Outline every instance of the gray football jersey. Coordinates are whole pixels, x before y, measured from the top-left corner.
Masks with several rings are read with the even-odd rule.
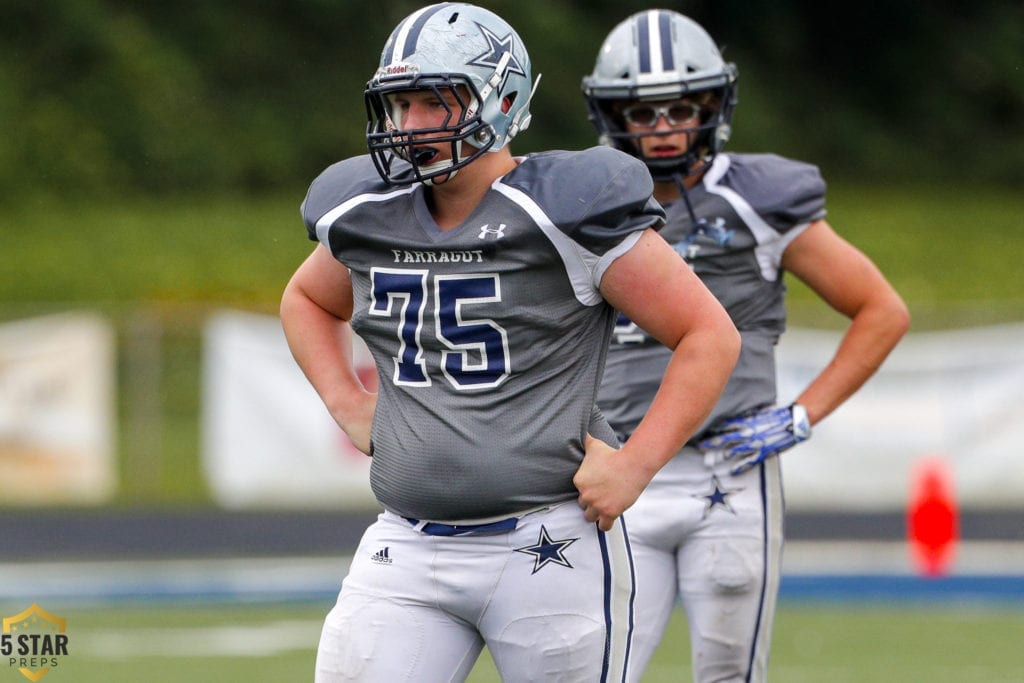
[[[463,225],[442,232],[427,209],[424,186],[386,187],[368,157],[356,157],[331,166],[312,183],[301,210],[310,236],[327,247],[350,270],[354,291],[353,329],[365,340],[377,364],[380,388],[372,435],[371,486],[381,505],[403,516],[432,520],[459,520],[498,516],[578,496],[572,481],[583,455],[582,440],[587,431],[614,444],[614,435],[594,404],[616,315],[597,290],[606,267],[635,244],[644,228],[661,226],[665,213],[651,197],[653,186],[644,167],[629,155],[600,147],[578,152],[549,152],[522,157],[517,168],[498,180]]]
[[[667,224],[659,233],[679,252],[726,309],[741,335],[742,344],[737,366],[705,426],[721,418],[775,403],[776,395],[775,345],[785,329],[785,288],[780,264],[783,251],[811,222],[825,217],[825,184],[815,166],[772,155],[750,154],[719,154],[701,181],[688,193],[700,225],[695,227],[682,199],[667,207]],[[664,374],[671,352],[621,315],[615,329],[598,403],[620,438],[628,437],[643,416]]]

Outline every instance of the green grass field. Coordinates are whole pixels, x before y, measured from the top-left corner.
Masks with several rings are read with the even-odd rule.
[[[253,605],[171,603],[132,606],[46,607],[66,619],[70,654],[46,675],[46,683],[176,683],[200,681],[223,683],[299,682],[310,681],[321,620],[329,605],[311,604]],[[901,604],[852,606],[841,604],[782,604],[776,620],[770,679],[784,683],[945,683],[1007,683],[1024,681],[1024,610],[944,605]],[[686,627],[679,612],[644,679],[652,683],[690,680]],[[500,680],[485,652],[469,679],[474,683],[488,683]],[[5,661],[0,682],[26,680]],[[13,606],[4,615],[25,607]]]
[[[5,247],[6,257],[0,267],[0,317],[45,307],[74,305],[113,309],[147,306],[186,318],[212,304],[275,312],[286,279],[314,245],[306,240],[298,209],[305,189],[272,196],[190,198],[82,204],[36,202],[0,208],[0,234],[18,236]],[[1007,189],[962,186],[899,187],[830,185],[827,217],[837,230],[873,258],[907,300],[919,329],[1024,319],[1024,274],[1016,257],[1024,253],[1024,194]],[[811,323],[821,319],[805,292],[796,287],[792,300],[795,315]]]

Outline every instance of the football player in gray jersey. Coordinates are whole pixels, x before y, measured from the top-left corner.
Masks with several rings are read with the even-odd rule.
[[[590,117],[604,143],[643,160],[655,181],[655,198],[667,208],[667,223],[660,232],[723,304],[742,335],[741,356],[721,398],[694,438],[656,476],[629,513],[630,538],[637,571],[637,615],[633,675],[638,679],[663,635],[674,605],[681,600],[689,622],[694,681],[762,681],[766,679],[770,636],[780,571],[783,501],[778,454],[810,436],[811,426],[830,414],[875,372],[909,326],[908,312],[899,296],[865,255],[836,234],[825,220],[825,185],[816,167],[774,155],[724,153],[736,100],[737,67],[724,61],[712,38],[697,23],[673,11],[653,10],[636,13],[614,28],[601,46],[593,73],[582,80]],[[851,322],[833,358],[791,403],[777,405],[774,347],[786,323],[784,271],[798,278]],[[656,393],[672,354],[624,311],[617,322],[598,405],[627,446]]]
[[[465,679],[485,644],[505,681],[626,681],[634,588],[626,521],[619,516],[708,416],[734,366],[741,340],[722,306],[655,230],[664,220],[648,172],[636,158],[607,147],[513,157],[508,142],[530,123],[531,64],[514,29],[488,10],[462,3],[441,3],[416,11],[394,28],[366,90],[368,155],[332,164],[311,185],[300,210],[310,238],[319,243],[285,288],[281,306],[282,324],[294,357],[336,421],[359,448],[372,457],[371,487],[384,510],[360,542],[334,608],[325,619],[316,661],[316,681],[445,681]],[[671,350],[664,386],[622,450],[595,403],[617,309]],[[378,369],[379,390],[371,394],[352,368],[351,332],[366,341]]]

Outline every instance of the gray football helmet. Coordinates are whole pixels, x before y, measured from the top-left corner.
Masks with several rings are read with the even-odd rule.
[[[589,111],[589,116],[603,143],[618,148],[642,159],[647,165],[656,179],[665,179],[678,174],[687,175],[710,161],[724,146],[730,137],[732,116],[737,101],[736,88],[738,73],[735,64],[725,62],[715,42],[701,26],[684,15],[669,10],[648,10],[634,14],[616,26],[602,44],[592,74],[583,78],[582,87]],[[685,97],[698,99],[705,93],[710,93],[713,106],[702,106],[698,125],[685,128],[698,133],[697,138],[686,153],[678,156],[653,158],[643,156],[638,138],[659,134],[654,132],[628,133],[620,110],[633,101],[666,101]]]
[[[365,97],[368,117],[367,140],[369,152],[382,178],[388,183],[405,184],[418,181],[430,184],[440,175],[451,176],[484,153],[502,150],[511,139],[530,125],[529,102],[532,96],[530,58],[516,30],[494,13],[471,4],[448,2],[423,7],[400,22],[385,44],[377,70],[366,86]],[[393,110],[393,95],[403,91],[432,91],[443,104],[447,93],[462,111],[445,104],[449,115],[439,127],[401,130],[399,113]],[[450,159],[443,159],[425,143],[450,145]]]

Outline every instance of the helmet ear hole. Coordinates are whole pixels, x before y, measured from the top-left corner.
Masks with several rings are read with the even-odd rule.
[[[500,108],[503,114],[507,114],[511,109],[514,104],[518,94],[514,92],[507,95],[502,100]]]

